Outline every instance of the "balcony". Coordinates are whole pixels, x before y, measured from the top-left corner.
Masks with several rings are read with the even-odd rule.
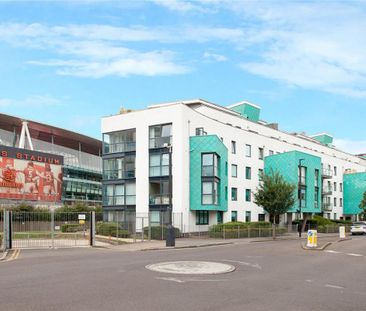
[[[323,168],[321,173],[321,177],[324,179],[328,179],[333,177],[333,174],[331,170],[329,169],[325,169]]]
[[[149,204],[152,205],[168,205],[169,203],[169,194],[151,194],[149,197]]]
[[[331,195],[332,193],[332,188],[328,187],[326,187],[322,189],[322,195],[324,196]]]
[[[112,143],[104,143],[103,153],[105,154],[114,153],[125,152],[129,152],[136,151],[136,142],[132,141],[134,142],[130,142]]]
[[[171,144],[172,136],[166,136],[164,137],[160,137],[150,138],[149,141],[149,148],[152,149],[159,148],[163,148],[165,144],[166,145],[167,145]]]
[[[332,211],[333,207],[333,204],[327,202],[323,202],[322,205],[322,211]]]
[[[135,170],[130,170],[126,171],[120,170],[104,170],[103,173],[103,179],[106,180],[125,179],[135,178]]]

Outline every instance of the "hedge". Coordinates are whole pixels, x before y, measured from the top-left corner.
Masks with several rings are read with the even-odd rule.
[[[126,230],[125,231],[121,225],[113,222],[98,222],[96,226],[96,234],[105,236],[109,236],[121,238],[128,238],[130,237],[130,233]]]
[[[74,232],[82,231],[84,230],[84,226],[79,224],[62,224],[60,229],[62,230],[60,231],[64,233],[69,232],[67,233]]]
[[[167,231],[167,226],[162,226],[158,225],[160,226],[152,226],[150,227],[151,231],[151,239],[154,240],[164,240],[166,239]],[[175,237],[179,237],[180,236],[180,232],[179,228],[174,227],[175,233]],[[144,227],[144,234],[147,238],[149,234],[149,227]]]
[[[210,226],[208,234],[210,238],[230,238],[228,239],[237,238],[243,238],[266,237],[272,237],[273,231],[271,223],[260,222],[262,223],[256,226],[255,223],[246,223],[249,225],[244,226],[245,222],[238,225],[234,225],[233,223],[225,224],[222,226],[216,225]],[[287,232],[287,228],[281,227],[276,229],[276,235],[280,235]]]

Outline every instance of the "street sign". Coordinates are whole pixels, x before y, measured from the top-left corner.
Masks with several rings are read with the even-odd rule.
[[[317,247],[317,230],[308,230],[307,237],[307,247]]]
[[[346,238],[345,233],[345,226],[340,226],[339,229],[339,236],[341,239],[345,239]]]
[[[78,214],[78,220],[86,220],[86,215],[84,214]]]

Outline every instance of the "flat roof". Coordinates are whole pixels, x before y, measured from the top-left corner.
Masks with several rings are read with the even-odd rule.
[[[79,142],[81,145],[81,151],[84,152],[95,155],[100,155],[102,147],[102,142],[99,140],[88,136],[64,129],[49,125],[29,120],[0,113],[0,129],[2,129],[11,132],[15,132],[20,136],[22,125],[22,121],[27,121],[30,134],[32,139],[35,139],[51,143],[53,138],[54,144],[76,150],[79,150]]]

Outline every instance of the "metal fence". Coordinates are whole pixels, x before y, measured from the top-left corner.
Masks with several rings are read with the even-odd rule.
[[[61,247],[84,246],[88,246],[90,243],[90,213],[60,213],[52,211],[32,212],[11,212],[11,229],[12,248],[54,248]]]

